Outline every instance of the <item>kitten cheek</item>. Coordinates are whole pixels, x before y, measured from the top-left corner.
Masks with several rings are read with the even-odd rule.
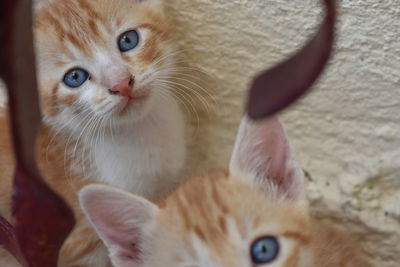
[[[158,59],[163,58],[163,53],[158,49],[156,45],[152,45],[151,47],[150,45],[145,47],[144,47],[140,54],[137,57],[137,65],[143,67],[144,69],[144,67],[154,63],[157,62]],[[164,63],[162,61],[158,63]]]
[[[50,83],[45,83],[38,88],[40,88],[39,93],[40,91],[40,103],[43,115],[46,117],[50,118],[55,117],[60,114],[59,103],[59,92],[61,87],[57,82],[56,84]]]
[[[107,98],[105,97],[98,97],[94,100],[93,104],[96,105],[100,105],[104,102],[106,102]]]
[[[78,97],[74,95],[66,95],[68,96],[63,96],[59,98],[58,103],[60,105],[68,106],[72,106],[78,101]]]

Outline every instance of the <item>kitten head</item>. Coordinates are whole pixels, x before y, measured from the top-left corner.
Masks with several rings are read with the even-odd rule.
[[[213,266],[313,266],[309,245],[311,241],[308,212],[304,199],[302,170],[293,161],[287,139],[281,124],[275,118],[259,123],[254,123],[244,119],[240,128],[230,167],[230,173],[221,173],[201,178],[194,178],[171,194],[167,199],[157,206],[142,198],[134,196],[116,189],[98,185],[85,188],[80,194],[80,198],[83,210],[110,251],[110,255],[115,266],[182,266],[204,267]]]
[[[43,114],[45,121],[62,127],[67,126],[80,131],[88,121],[97,121],[99,125],[108,126],[111,120],[114,124],[123,124],[142,119],[156,103],[160,106],[159,100],[170,96],[160,83],[159,78],[168,76],[166,69],[173,64],[174,54],[163,9],[163,0],[42,0],[36,1],[35,30],[39,84]]]

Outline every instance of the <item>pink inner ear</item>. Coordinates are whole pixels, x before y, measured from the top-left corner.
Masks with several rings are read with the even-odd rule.
[[[253,122],[246,118],[242,121],[239,131],[230,167],[232,174],[246,175],[252,177],[265,186],[272,184],[277,187],[280,194],[291,199],[297,199],[303,196],[303,178],[302,171],[292,157],[290,145],[282,125],[277,118],[272,118],[262,121]]]
[[[123,218],[125,214],[120,214],[117,212],[106,212],[102,215],[94,215],[91,219],[97,230],[106,242],[118,246],[122,248],[135,247],[131,245],[132,243],[137,244],[140,238],[140,228],[135,224],[132,225],[128,224],[129,218]],[[97,209],[120,209],[117,207],[104,207],[104,206]]]
[[[110,221],[106,222],[102,220],[93,219],[93,224],[96,225],[96,229],[99,234],[102,238],[105,243],[110,245],[117,248],[114,252],[114,257],[117,257],[124,260],[138,262],[140,259],[141,252],[140,247],[140,243],[141,237],[140,233],[141,229],[133,227],[127,227],[127,225],[120,224],[120,222],[113,222],[110,216]]]
[[[290,148],[285,134],[282,126],[277,119],[269,120],[268,123],[262,124],[256,130],[255,134],[260,135],[255,137],[260,140],[265,140],[260,145],[260,156],[265,153],[267,158],[268,156],[268,161],[264,167],[268,168],[267,169],[267,175],[271,178],[280,180],[285,178],[286,172],[286,165],[289,159],[290,153]]]
[[[137,262],[140,258],[141,253],[140,249],[142,241],[143,228],[152,221],[158,209],[155,205],[144,199],[132,195],[123,191],[98,185],[90,186],[83,189],[80,194],[80,201],[84,211],[100,237],[108,248],[111,256],[115,261],[120,263],[125,262]]]

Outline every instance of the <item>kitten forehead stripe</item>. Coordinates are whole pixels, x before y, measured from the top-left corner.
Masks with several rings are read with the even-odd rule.
[[[93,44],[96,44],[102,47],[106,47],[107,40],[100,30],[98,24],[100,23],[104,24],[105,23],[88,3],[82,5],[81,9],[84,9],[88,15],[85,15],[77,11],[73,3],[67,2],[58,3],[57,1],[49,4],[48,8],[39,13],[37,18],[38,24],[42,30],[46,31],[50,28],[54,29],[54,31],[61,45],[65,47],[65,41],[67,41],[78,50],[84,53],[85,56],[90,57],[92,56]],[[56,17],[62,18],[62,20],[57,20]],[[69,17],[64,15],[70,13]],[[82,3],[79,0],[78,3]]]
[[[222,197],[220,196],[217,183],[212,183],[212,191],[211,193],[213,198],[215,202],[218,206],[224,215],[229,213],[229,209],[227,205],[223,202]]]
[[[309,244],[310,242],[310,237],[307,236],[303,234],[298,232],[288,231],[289,232],[285,232],[281,235],[287,238],[289,238],[294,239],[303,243],[304,244]]]
[[[91,4],[88,1],[84,0],[79,0],[78,3],[81,8],[91,17],[96,20],[100,20],[101,19],[101,15],[97,12],[95,10]]]

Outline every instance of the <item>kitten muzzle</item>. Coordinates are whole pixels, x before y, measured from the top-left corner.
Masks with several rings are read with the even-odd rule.
[[[134,98],[132,95],[132,90],[134,86],[135,81],[133,75],[122,80],[116,85],[110,89],[109,88],[109,93],[112,95],[117,95],[125,97],[129,99],[133,99]]]

